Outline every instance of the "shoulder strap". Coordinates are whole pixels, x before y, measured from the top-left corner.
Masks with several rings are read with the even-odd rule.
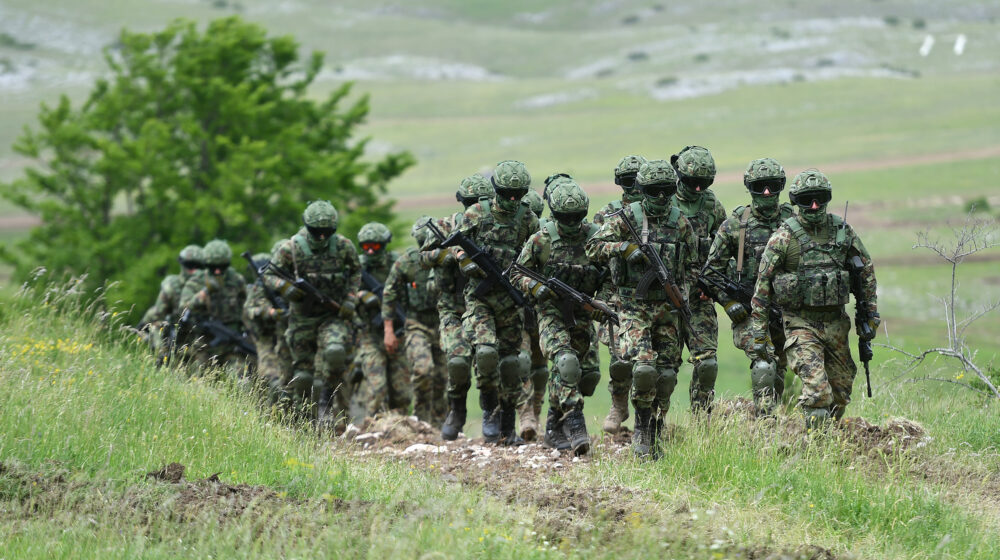
[[[835,237],[837,245],[843,245],[846,240],[846,223],[840,216],[829,214],[831,227],[836,229],[836,233]]]
[[[293,236],[294,244],[298,246],[307,257],[312,256],[313,252],[309,246],[308,242],[303,235],[298,233]],[[292,253],[294,258],[294,247]]]
[[[487,198],[480,199],[480,203],[484,210],[483,217],[491,217],[492,215],[491,200]]]
[[[543,227],[547,232],[550,238],[553,243],[559,240],[560,238],[557,225],[553,220],[545,220],[543,223]]]
[[[594,223],[588,223],[588,229],[586,238],[589,240],[591,238],[600,230],[600,226]]]
[[[611,201],[610,205],[613,209],[613,211],[617,211],[622,209],[623,205],[622,201],[620,199],[616,199],[616,200]]]
[[[744,209],[740,218],[738,244],[736,273],[740,278],[743,270],[746,233],[748,221],[751,214],[751,206],[747,205]]]
[[[672,228],[676,228],[678,224],[679,218],[681,213],[679,209],[675,206],[671,206],[671,210],[667,220],[668,227]]]

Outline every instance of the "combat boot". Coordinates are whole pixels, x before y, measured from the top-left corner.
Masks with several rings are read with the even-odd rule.
[[[563,433],[573,450],[574,454],[578,456],[585,455],[590,450],[590,438],[587,432],[585,418],[581,409],[573,409],[564,417],[562,428]]]
[[[525,441],[515,432],[516,416],[516,404],[512,401],[502,401],[500,409],[500,433],[499,444],[506,446],[511,446],[524,445]]]
[[[563,430],[563,422],[561,419],[561,412],[550,407],[548,412],[545,433],[543,441],[543,446],[550,449],[565,450],[572,448]]]
[[[535,439],[538,429],[538,421],[537,410],[533,407],[533,398],[528,398],[518,411],[520,419],[520,436],[526,441],[531,441]]]
[[[447,441],[452,441],[457,439],[459,434],[463,430],[467,415],[466,399],[464,396],[461,398],[453,398],[449,399],[450,409],[444,422],[441,429],[441,438]]]
[[[632,448],[635,455],[640,458],[653,458],[654,433],[655,428],[651,408],[636,408],[635,413],[636,417],[635,424],[635,428],[632,438]]]
[[[612,394],[612,406],[603,424],[603,431],[612,434],[618,433],[621,429],[621,424],[629,418],[629,405],[627,392],[620,394]]]
[[[498,393],[496,389],[488,389],[480,392],[479,400],[480,406],[483,412],[482,429],[482,433],[484,438],[487,443],[495,443],[499,440],[501,433],[501,418]]]

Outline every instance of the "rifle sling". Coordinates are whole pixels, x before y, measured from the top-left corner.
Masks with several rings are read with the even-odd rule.
[[[737,275],[737,278],[741,278],[744,263],[745,241],[748,222],[751,212],[751,206],[747,204],[740,220],[736,271]]]

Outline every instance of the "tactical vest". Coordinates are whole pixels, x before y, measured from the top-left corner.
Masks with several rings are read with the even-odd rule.
[[[186,279],[180,274],[166,276],[161,283],[160,289],[168,296],[168,302],[169,308],[165,310],[166,314],[164,319],[172,322],[179,317],[180,301]]]
[[[307,280],[321,292],[327,295],[336,302],[344,301],[351,287],[348,285],[349,273],[346,269],[346,263],[339,258],[337,248],[339,236],[332,236],[328,241],[327,250],[316,254],[309,245],[306,234],[298,233],[292,237],[293,245],[293,262],[296,275]],[[330,312],[306,300],[301,302],[291,302],[292,312],[312,316],[320,315]]]
[[[713,238],[719,227],[714,211],[716,198],[712,191],[706,190],[698,200],[689,203],[682,200],[675,194],[673,207],[680,208],[691,225],[696,237],[698,255],[697,264],[701,266],[707,259]]]
[[[778,215],[769,220],[765,221],[754,215],[750,205],[737,207],[733,212],[731,216],[738,218],[740,227],[739,232],[738,244],[734,259],[730,264],[730,277],[734,280],[753,289],[758,275],[761,257],[769,239],[783,222],[794,216],[794,211],[791,205],[781,203]]]
[[[426,269],[416,264],[419,258],[419,253],[417,249],[411,247],[407,252],[406,260],[409,268],[415,272],[413,276],[406,284],[407,315],[414,314],[419,315],[436,312],[436,296],[430,269]]]
[[[592,264],[585,254],[584,245],[600,228],[594,224],[585,224],[586,230],[585,238],[572,241],[563,238],[558,231],[558,224],[554,221],[546,221],[543,226],[543,230],[550,240],[549,248],[541,254],[541,260],[544,264],[540,272],[545,276],[558,278],[579,291],[591,296],[595,294],[600,285],[601,277],[601,270]]]
[[[500,267],[504,268],[516,259],[526,239],[531,232],[525,231],[525,218],[530,214],[530,209],[526,203],[519,204],[517,210],[509,222],[503,222],[497,219],[491,207],[491,201],[483,199],[480,203],[485,211],[479,221],[475,242],[483,251],[491,255]]]
[[[680,211],[675,205],[671,205],[669,215],[662,217],[649,217],[649,225],[648,242],[652,244],[679,286],[684,286],[684,271],[682,265],[685,260],[685,249],[680,237],[678,226]],[[636,285],[648,270],[647,265],[641,264],[629,264],[622,262],[623,277],[620,282],[616,282],[622,295],[631,298]],[[638,232],[642,232],[644,212],[640,202],[635,202],[629,205],[629,211],[622,215],[621,219],[629,219],[629,212]],[[649,301],[661,301],[667,299],[666,293],[660,284],[654,280],[645,299]]]
[[[777,274],[772,281],[775,303],[784,308],[794,310],[802,309],[829,308],[848,304],[850,291],[849,274],[846,268],[847,254],[854,240],[847,238],[844,221],[836,215],[828,215],[824,241],[818,243],[804,229],[796,216],[785,220],[782,225],[791,232],[793,239],[785,259],[785,273]]]
[[[233,328],[240,330],[242,322],[242,310],[244,303],[241,293],[245,287],[245,280],[240,274],[230,267],[221,279],[222,287],[210,293],[208,313],[211,318],[216,319]],[[208,271],[199,271],[202,275],[201,282],[205,282],[209,276]]]

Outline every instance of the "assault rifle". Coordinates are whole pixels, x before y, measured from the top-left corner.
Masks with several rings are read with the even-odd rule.
[[[304,278],[300,278],[288,271],[272,262],[267,265],[267,269],[283,280],[290,283],[296,288],[301,290],[309,299],[323,307],[327,308],[335,312],[340,310],[340,304],[319,290]]]
[[[752,308],[752,301],[753,293],[750,288],[732,279],[711,266],[709,261],[703,268],[698,278],[698,287],[707,294],[723,292],[729,298],[740,303],[749,313]],[[771,301],[768,306],[768,318],[771,325],[781,328],[782,314],[782,309]],[[726,303],[719,301],[720,305]],[[713,292],[709,287],[714,288]]]
[[[240,255],[248,262],[257,282],[262,286],[265,295],[274,308],[286,311],[288,310],[288,304],[276,294],[272,290],[263,279],[263,272],[267,269],[268,263],[259,266],[253,259],[250,251],[245,251]]]
[[[428,220],[422,227],[429,228],[437,240],[428,248],[447,248],[456,246],[461,248],[469,259],[473,261],[486,276],[474,289],[473,295],[480,299],[497,287],[502,288],[516,305],[527,308],[528,303],[521,291],[515,288],[509,281],[493,257],[481,249],[471,240],[467,238],[461,230],[457,230],[447,237],[443,233],[432,221]]]
[[[223,323],[215,319],[207,319],[192,316],[190,309],[185,309],[178,323],[178,329],[200,331],[208,340],[208,347],[217,347],[232,344],[238,352],[248,356],[258,357],[256,348],[246,335],[228,327]]]
[[[380,304],[383,298],[384,286],[376,277],[362,267],[362,282],[366,289],[376,295]],[[403,327],[406,321],[406,315],[397,304],[394,308],[394,323],[398,323],[396,330],[397,336],[401,335]],[[372,324],[377,327],[382,328],[384,321],[381,311],[372,318]]]
[[[635,293],[640,298],[645,297],[653,280],[658,281],[663,288],[671,305],[679,314],[682,321],[689,332],[693,330],[690,323],[691,311],[684,296],[658,252],[648,241],[644,241],[625,213],[627,206],[607,215],[610,216],[619,215],[636,243],[649,262],[651,268],[638,282]]]
[[[869,303],[864,295],[861,276],[864,266],[859,256],[855,255],[848,259],[848,269],[850,277],[851,292],[855,299],[855,328],[859,338],[858,343],[859,357],[864,366],[867,386],[867,396],[872,397],[869,362],[873,359],[873,351],[871,341],[875,336],[869,324],[871,317]]]
[[[577,290],[556,277],[546,277],[533,270],[514,262],[508,268],[505,274],[509,275],[512,272],[519,273],[547,286],[560,299],[555,303],[561,312],[566,323],[571,326],[576,323],[573,311],[573,306],[578,306],[589,312],[597,310],[605,317],[605,321],[614,325],[619,325],[619,318],[612,308],[602,301]]]

